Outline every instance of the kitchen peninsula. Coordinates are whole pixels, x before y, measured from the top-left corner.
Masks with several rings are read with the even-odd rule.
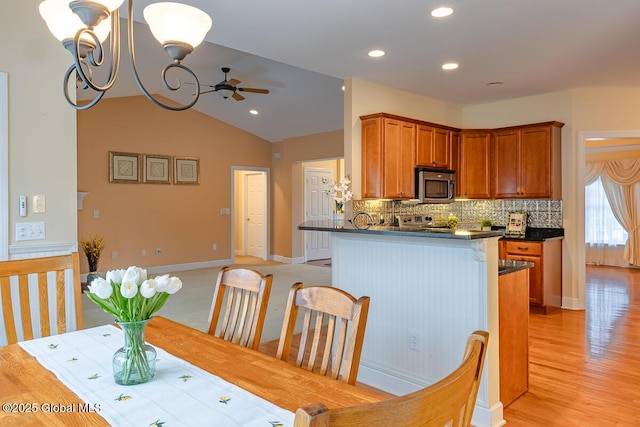
[[[455,369],[463,358],[464,343],[468,334],[478,328],[490,332],[489,347],[472,423],[479,427],[494,427],[504,424],[499,385],[498,316],[498,240],[503,234],[497,231],[460,231],[432,228],[409,230],[391,226],[376,226],[356,228],[350,222],[306,221],[299,229],[331,232],[332,256],[332,284],[358,297],[365,295],[371,296],[371,302],[358,380],[362,382],[398,395],[414,391],[437,381]]]

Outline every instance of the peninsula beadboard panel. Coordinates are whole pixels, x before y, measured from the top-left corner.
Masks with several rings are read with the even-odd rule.
[[[472,422],[477,426],[498,426],[502,418],[502,407],[499,403],[498,340],[498,327],[497,238],[489,238],[476,241],[459,241],[410,237],[358,235],[346,233],[332,233],[332,284],[356,296],[370,296],[371,302],[360,367],[358,381],[395,394],[406,394],[433,383],[454,369],[462,357],[461,347],[470,331],[480,329],[489,331],[495,341],[490,338],[489,352]],[[413,349],[411,341],[414,337],[416,342]]]

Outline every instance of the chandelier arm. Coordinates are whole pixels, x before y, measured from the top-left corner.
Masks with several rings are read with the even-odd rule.
[[[166,66],[162,71],[162,79],[165,86],[170,90],[174,91],[180,89],[181,85],[179,79],[175,87],[170,85],[166,79],[166,72],[172,68],[179,68],[185,70],[191,77],[197,89],[191,102],[177,107],[165,104],[153,97],[143,84],[138,73],[135,56],[134,37],[133,4],[133,0],[128,0],[128,39],[129,53],[133,71],[134,78],[139,88],[150,101],[162,108],[173,111],[183,111],[188,109],[195,105],[199,98],[200,86],[199,81],[195,73],[188,68],[183,66],[178,59],[173,63]]]
[[[63,81],[63,92],[66,100],[74,109],[79,110],[86,110],[90,108],[96,104],[101,100],[105,93],[104,91],[98,92],[95,98],[90,102],[86,104],[80,105],[71,100],[68,89],[69,85],[69,81],[73,72],[77,70],[76,65],[74,64],[69,67],[69,68],[65,74]],[[80,81],[84,83],[78,76],[76,72],[76,81]]]
[[[118,74],[120,61],[120,31],[119,12],[117,9],[112,12],[111,19],[111,29],[110,46],[112,55],[110,69],[106,77],[104,85],[98,85],[93,82],[92,77],[92,73],[85,72],[83,65],[85,65],[90,72],[92,66],[98,67],[102,65],[104,60],[104,52],[102,44],[93,31],[85,28],[80,29],[76,34],[74,40],[75,49],[73,53],[77,74],[84,84],[83,89],[90,88],[98,92],[105,92],[111,88],[115,82]],[[87,53],[89,64],[84,60],[81,55],[82,44],[87,42],[80,39],[82,34],[88,34],[92,39],[95,46]],[[69,79],[65,77],[65,82]]]

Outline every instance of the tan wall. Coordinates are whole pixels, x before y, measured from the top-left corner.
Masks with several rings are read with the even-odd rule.
[[[8,72],[9,111],[9,236],[0,236],[4,240],[16,247],[55,243],[76,244],[76,153],[75,110],[68,106],[63,96],[61,83],[64,73],[72,62],[71,56],[51,34],[38,13],[39,0],[23,0],[3,3],[0,19],[0,71]],[[46,240],[15,242],[15,222],[42,222],[46,223]],[[30,205],[27,217],[18,217],[18,199],[21,194],[30,198],[35,195],[46,195],[46,214],[34,214]]]
[[[298,249],[293,253],[292,244],[294,239],[299,242],[299,237],[292,237],[298,233],[299,220],[294,221],[294,217],[299,219],[301,210],[298,202],[293,202],[302,198],[302,190],[300,185],[302,177],[300,163],[305,161],[341,158],[344,152],[343,132],[340,130],[329,132],[287,139],[272,145],[272,217],[272,254],[288,259],[298,258],[302,256]],[[275,158],[277,152],[281,158]]]
[[[233,202],[231,192],[231,166],[270,167],[271,146],[269,142],[193,110],[178,113],[160,109],[142,96],[102,100],[95,108],[78,113],[78,189],[90,193],[84,200],[84,209],[78,212],[78,235],[83,238],[95,232],[106,236],[106,248],[99,265],[99,271],[136,265],[148,267],[231,259],[231,217],[220,213],[220,208],[230,208]],[[109,183],[109,151],[157,154],[177,156],[195,156],[200,158],[200,185],[174,185]],[[82,257],[83,271],[87,271],[86,258]],[[96,209],[101,216],[97,219],[92,216]],[[118,259],[111,258],[112,251],[117,251]],[[212,250],[213,243],[217,243],[217,251]],[[156,248],[161,248],[162,254],[156,254]],[[140,254],[146,249],[146,257]]]

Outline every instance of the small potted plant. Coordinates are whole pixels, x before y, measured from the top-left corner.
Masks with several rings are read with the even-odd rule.
[[[450,214],[447,219],[447,224],[449,228],[455,230],[458,224],[458,217],[452,214]]]
[[[104,249],[104,236],[100,236],[96,233],[91,237],[80,240],[80,245],[87,258],[89,268],[89,272],[87,276],[87,284],[91,284],[92,281],[99,276],[97,272],[98,265],[101,254]]]
[[[480,223],[480,224],[482,231],[491,231],[492,223],[492,221],[488,219],[483,219]]]

